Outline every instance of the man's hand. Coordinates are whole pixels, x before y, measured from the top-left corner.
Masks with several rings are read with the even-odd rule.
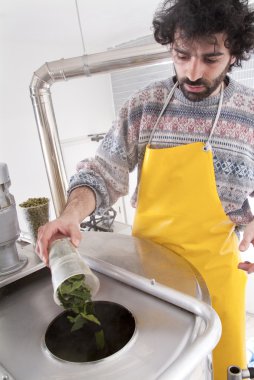
[[[42,226],[38,229],[38,235],[36,247],[36,252],[41,259],[48,265],[49,245],[55,240],[64,237],[70,237],[72,243],[77,247],[79,245],[82,236],[80,230],[80,225],[81,221],[94,211],[96,203],[94,191],[89,188],[84,186],[85,187],[79,187],[73,190],[70,195],[65,209],[60,217]]]
[[[254,245],[254,220],[248,224],[245,229],[243,234],[243,238],[240,243],[239,246],[239,250],[244,252],[245,251],[250,247],[250,244]],[[239,263],[238,268],[243,270],[249,273],[249,274],[253,272],[254,272],[254,263],[251,263],[247,261]]]
[[[36,246],[36,252],[41,259],[48,266],[49,247],[52,242],[57,239],[65,237],[70,237],[72,244],[77,247],[81,240],[81,235],[79,223],[75,224],[68,220],[63,217],[61,217],[48,223],[38,228],[38,236]]]

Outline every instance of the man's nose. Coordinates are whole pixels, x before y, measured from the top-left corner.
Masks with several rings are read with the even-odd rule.
[[[204,72],[204,68],[203,64],[198,58],[194,57],[192,57],[188,64],[186,75],[186,76],[189,80],[193,82],[203,77]]]

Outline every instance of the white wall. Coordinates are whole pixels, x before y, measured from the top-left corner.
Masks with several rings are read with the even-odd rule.
[[[84,53],[79,25],[76,10],[75,0],[12,0],[0,0],[0,55],[0,162],[7,162],[12,182],[11,192],[14,194],[17,204],[32,196],[51,196],[42,155],[34,116],[29,94],[29,86],[33,72],[46,62],[74,56],[79,56]],[[64,140],[85,135],[92,132],[100,132],[108,130],[114,117],[114,112],[110,79],[108,75],[99,75],[94,77],[75,80],[65,83],[55,84],[52,88],[52,95],[60,137]],[[154,0],[124,1],[126,0],[83,0],[78,2],[81,24],[85,43],[86,53],[97,52],[149,33],[153,13],[158,1]],[[63,152],[69,177],[73,171],[77,161],[94,152],[96,145],[85,142],[84,149],[80,143],[74,150],[70,145],[63,144]],[[20,227],[25,230],[25,225],[19,212]],[[51,213],[54,218],[53,207]]]
[[[74,1],[65,2],[65,6],[61,8],[61,1],[48,2],[42,3],[33,2],[35,8],[31,10],[31,5],[26,7],[26,2],[22,1],[23,8],[18,6],[5,14],[5,12],[1,13],[0,52],[1,56],[0,65],[0,105],[0,162],[7,162],[12,182],[11,192],[15,195],[17,205],[29,197],[38,196],[50,196],[50,191],[48,183],[29,92],[29,85],[34,71],[47,61],[82,55],[83,52]],[[52,87],[52,94],[60,136],[65,139],[93,132],[105,131],[110,127],[114,114],[109,75],[99,76],[57,84]],[[69,176],[75,167],[75,163],[86,156],[86,151],[80,153],[80,157],[74,156],[75,162],[71,160],[67,163]],[[21,230],[27,229],[17,206]],[[47,28],[47,39],[43,38],[45,29]],[[51,214],[54,218],[54,211],[52,206]],[[65,14],[60,12],[64,8]]]

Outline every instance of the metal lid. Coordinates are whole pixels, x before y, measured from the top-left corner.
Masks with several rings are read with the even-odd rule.
[[[97,258],[115,266],[127,270],[132,273],[136,274],[148,279],[152,279],[161,284],[169,287],[188,295],[192,296],[209,304],[210,299],[208,290],[204,280],[198,271],[188,262],[183,258],[164,247],[147,240],[127,235],[108,232],[96,232],[90,231],[84,233],[83,238],[79,247],[79,253],[88,259],[92,259]]]

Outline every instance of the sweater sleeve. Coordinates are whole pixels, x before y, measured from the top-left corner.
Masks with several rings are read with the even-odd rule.
[[[94,158],[84,159],[77,166],[77,172],[72,176],[70,180],[68,193],[80,186],[88,186],[94,191],[96,198],[96,208],[95,213],[101,214],[116,202],[118,198],[127,194],[129,189],[129,172],[133,171],[138,161],[138,140],[140,121],[142,114],[142,107],[137,104],[138,97],[134,96],[127,101],[121,109],[117,118],[112,127],[101,142]]]

